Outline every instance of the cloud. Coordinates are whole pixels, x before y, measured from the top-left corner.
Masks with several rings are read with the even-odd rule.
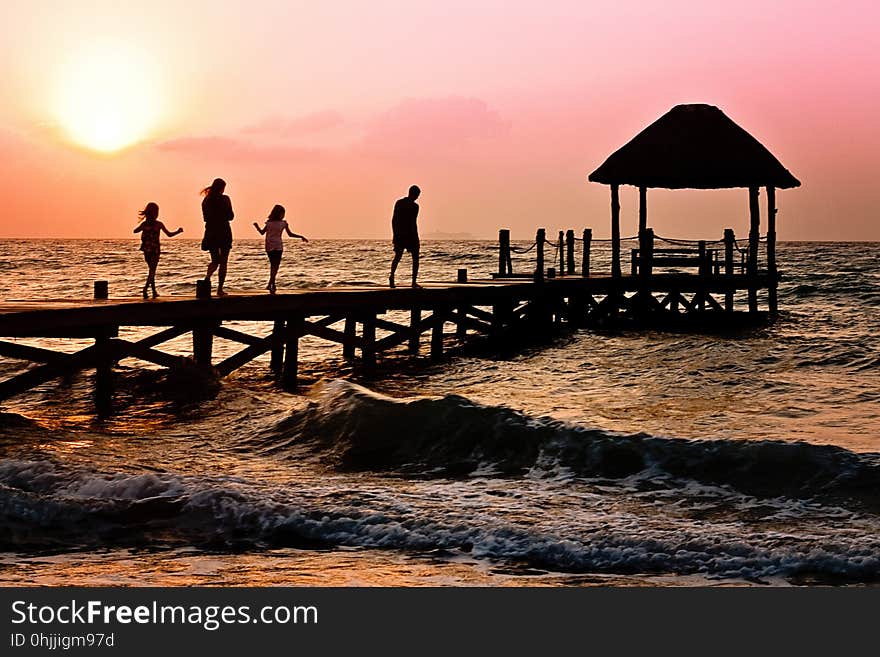
[[[343,116],[337,112],[328,110],[291,118],[279,117],[269,117],[255,124],[242,129],[242,133],[246,134],[275,137],[294,138],[324,132],[340,126],[345,123]]]
[[[240,139],[220,136],[205,136],[201,137],[182,137],[158,143],[157,148],[161,151],[202,158],[254,162],[301,162],[312,161],[322,156],[321,150],[287,145],[268,145]]]
[[[489,142],[505,137],[509,131],[509,123],[480,99],[460,97],[407,99],[383,113],[368,123],[361,145],[365,149],[391,155],[418,154],[441,156],[467,155]]]

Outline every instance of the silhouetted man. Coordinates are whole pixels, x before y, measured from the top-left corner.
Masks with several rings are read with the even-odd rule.
[[[417,282],[417,278],[419,266],[419,254],[420,244],[417,226],[417,219],[419,207],[416,201],[420,194],[419,186],[414,185],[409,188],[408,196],[400,199],[395,203],[392,219],[392,223],[394,254],[389,279],[390,287],[395,287],[395,273],[404,251],[409,251],[412,257],[412,287],[420,287]]]

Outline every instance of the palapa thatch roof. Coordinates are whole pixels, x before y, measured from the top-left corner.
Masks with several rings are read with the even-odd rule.
[[[801,184],[764,146],[716,107],[704,104],[677,105],[612,154],[588,179],[598,183],[679,189],[683,188],[708,189],[771,186],[779,188],[797,187]]]

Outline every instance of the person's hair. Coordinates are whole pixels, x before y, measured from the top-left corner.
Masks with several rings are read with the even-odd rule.
[[[211,185],[200,191],[203,196],[222,194],[226,186],[226,182],[220,178],[215,178]]]
[[[153,220],[157,219],[159,211],[158,205],[154,202],[148,202],[144,209],[138,212],[138,216],[142,219],[149,219]]]
[[[421,190],[420,189],[417,185],[412,185],[409,189],[409,196],[417,196],[419,195]]]
[[[278,220],[282,220],[285,215],[285,209],[281,204],[276,204],[272,209],[267,218],[272,221]]]

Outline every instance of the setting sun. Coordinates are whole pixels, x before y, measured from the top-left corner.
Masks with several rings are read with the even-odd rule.
[[[57,119],[69,138],[76,143],[96,151],[113,152],[131,145],[145,138],[157,123],[162,102],[160,85],[155,67],[147,53],[123,43],[100,43],[74,53],[62,66],[59,82],[56,110]]]

